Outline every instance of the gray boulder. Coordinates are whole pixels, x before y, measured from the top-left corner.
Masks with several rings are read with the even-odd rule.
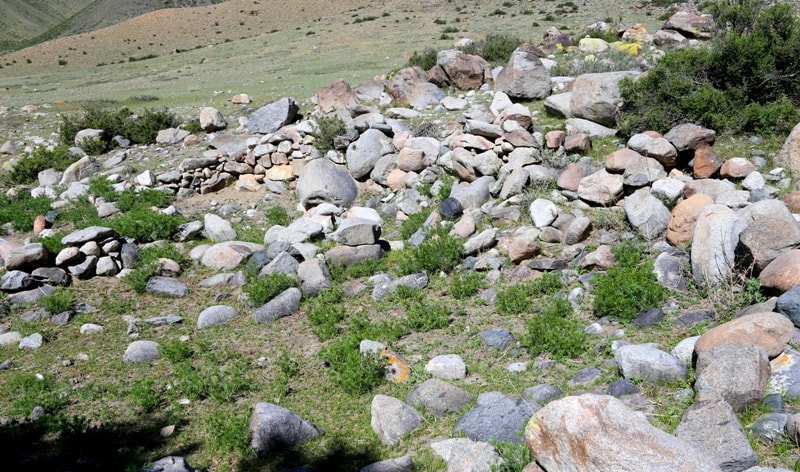
[[[746,226],[746,222],[735,212],[726,206],[715,204],[705,206],[700,212],[695,223],[691,253],[692,273],[695,281],[702,286],[713,285],[725,282],[731,273],[735,260],[735,250],[739,242],[739,236]]]
[[[495,79],[495,91],[505,93],[510,97],[524,100],[543,99],[549,95],[551,90],[550,73],[540,60],[541,51],[529,44],[523,44],[513,51],[508,61]]]
[[[434,441],[429,445],[435,454],[443,459],[448,465],[448,471],[469,472],[490,472],[496,466],[502,463],[502,459],[490,443],[482,441],[475,441],[465,438],[454,438]]]
[[[737,212],[747,225],[739,235],[740,243],[755,266],[756,271],[760,272],[772,261],[800,244],[800,225],[783,202],[776,200],[763,200],[750,205]]]
[[[249,425],[251,436],[250,444],[257,454],[262,456],[268,453],[283,450],[304,443],[324,433],[322,429],[285,408],[269,403],[262,402],[255,406]]]
[[[623,202],[623,208],[629,221],[642,235],[646,240],[650,240],[662,237],[666,232],[671,216],[671,212],[660,200],[653,196],[648,188],[643,188],[626,197]]]
[[[538,411],[525,430],[525,438],[537,462],[546,470],[573,471],[588,470],[624,472],[640,472],[646,470],[652,472],[711,472],[719,470],[714,460],[698,452],[690,444],[652,426],[644,416],[632,410],[621,401],[611,396],[591,394],[571,396],[552,402]]]
[[[699,355],[696,364],[696,374],[695,389],[699,394],[710,391],[720,395],[736,411],[740,412],[749,407],[758,405],[764,396],[770,374],[770,364],[766,354],[761,347],[745,345],[733,342],[718,345],[712,349]]]
[[[612,206],[619,200],[622,195],[623,189],[623,176],[619,174],[612,174],[603,169],[585,177],[580,181],[578,189],[578,197],[587,202],[604,206]]]
[[[264,134],[273,133],[293,121],[299,109],[297,102],[292,97],[285,97],[277,101],[261,107],[248,117],[247,127],[251,132]]]
[[[301,290],[304,296],[312,297],[329,288],[332,286],[332,277],[324,260],[314,258],[300,263],[297,269],[297,274],[301,282]]]
[[[204,217],[204,232],[213,242],[217,243],[229,241],[236,239],[237,235],[230,222],[212,213],[207,213]]]
[[[49,258],[49,254],[46,248],[40,243],[32,243],[24,246],[15,248],[8,252],[5,258],[5,269],[11,271],[17,270],[34,269],[41,265],[45,265]]]
[[[381,226],[374,221],[361,218],[346,218],[340,222],[339,227],[328,237],[339,244],[350,246],[369,245],[377,243],[381,233]]]
[[[145,288],[146,292],[156,295],[173,298],[182,298],[188,295],[188,287],[184,284],[171,277],[153,276],[148,280]]]
[[[686,365],[678,358],[658,349],[652,345],[646,344],[639,345],[627,345],[620,348],[615,352],[615,360],[624,378],[628,379],[639,378],[648,383],[659,384],[687,379],[688,371]]]
[[[195,469],[188,464],[183,457],[175,456],[168,456],[155,461],[148,467],[140,471],[143,472],[195,472]]]
[[[206,107],[200,110],[199,117],[200,127],[206,132],[211,132],[221,130],[225,128],[227,124],[222,114],[218,109],[211,107]]]
[[[144,362],[159,358],[160,356],[160,348],[159,344],[153,341],[141,340],[137,340],[130,343],[126,349],[123,358],[125,362],[133,363]]]
[[[454,428],[454,433],[462,434],[471,439],[478,441],[486,441],[493,440],[510,442],[516,444],[522,443],[522,438],[518,433],[522,431],[530,417],[538,410],[539,406],[531,402],[516,398],[508,397],[499,392],[482,393],[478,398],[476,406],[460,418]]]
[[[270,300],[265,304],[253,311],[252,315],[252,319],[257,322],[271,322],[283,317],[291,315],[298,311],[302,297],[302,292],[297,288],[291,287]]]
[[[572,117],[581,118],[608,126],[614,126],[616,122],[616,116],[621,98],[619,83],[623,78],[636,76],[640,73],[636,71],[621,71],[615,72],[584,74],[577,77],[573,83],[570,105],[570,109]]]
[[[352,177],[358,180],[368,177],[378,159],[382,156],[390,153],[394,151],[391,141],[384,133],[376,129],[368,129],[354,142],[349,145],[346,152],[347,167]]]
[[[704,455],[715,461],[723,472],[738,472],[758,464],[758,457],[751,445],[731,406],[717,394],[700,394],[694,403],[683,415],[679,424],[674,433],[676,437],[689,443]]]
[[[473,398],[472,394],[461,388],[436,378],[432,378],[427,380],[414,389],[407,395],[406,402],[413,406],[421,406],[438,417],[442,417],[450,413],[461,411],[465,408],[472,402]]]
[[[235,318],[240,313],[235,308],[224,305],[214,305],[216,306],[211,306],[205,309],[199,314],[197,322],[197,327],[201,329],[218,324],[225,323]]]
[[[354,202],[358,194],[358,189],[356,183],[348,172],[342,167],[335,164],[327,159],[314,159],[305,165],[298,179],[296,191],[301,204],[305,209],[324,203],[329,203],[339,206],[346,207]]]
[[[385,460],[373,463],[360,469],[360,472],[411,472],[414,468],[414,464],[411,458],[407,455],[398,458]]]
[[[409,405],[395,398],[383,395],[376,395],[371,404],[371,425],[373,430],[379,438],[384,444],[392,446],[398,444],[401,439],[420,427],[424,420],[421,414],[415,409]]]

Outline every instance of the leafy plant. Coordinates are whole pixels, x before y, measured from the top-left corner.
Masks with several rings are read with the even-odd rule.
[[[171,215],[145,209],[134,209],[134,210],[105,221],[105,225],[111,227],[122,236],[126,236],[132,238],[141,243],[167,239],[171,238],[175,233],[180,225],[187,221],[182,215]]]
[[[594,287],[593,291],[595,315],[599,317],[607,316],[625,320],[631,320],[643,309],[663,304],[668,295],[668,290],[659,283],[653,270],[653,261],[641,262],[642,256],[641,248],[630,242],[625,242],[614,247],[612,251],[617,259],[618,265],[607,270],[605,274],[599,275],[592,280]]]
[[[241,290],[247,294],[250,302],[257,306],[263,305],[273,298],[289,288],[298,286],[298,280],[285,274],[273,273],[263,277],[257,276],[249,276],[246,284]]]
[[[319,355],[330,367],[330,380],[346,393],[353,395],[363,395],[384,381],[384,362],[376,355],[362,355],[359,349],[360,342],[362,338],[357,332],[350,332],[320,350]]]
[[[340,288],[334,288],[323,291],[309,301],[309,306],[306,312],[313,333],[323,342],[331,339],[339,333],[340,325],[347,317],[348,312],[343,302],[344,295]]]
[[[469,45],[462,48],[462,51],[468,54],[472,54],[479,55],[493,66],[504,65],[507,63],[511,55],[515,49],[525,42],[521,39],[512,35],[501,33],[490,33],[485,38],[477,40]],[[502,10],[496,10],[504,14]]]
[[[532,303],[535,299],[539,298],[545,295],[551,295],[563,288],[563,283],[557,273],[545,273],[539,278],[508,286],[504,288],[497,293],[496,307],[499,314],[504,315],[516,315],[531,311]]]
[[[248,426],[249,419],[246,415],[236,414],[221,410],[217,410],[210,414],[206,421],[206,429],[209,445],[211,450],[219,452],[235,452],[243,456],[251,455],[252,451],[249,446],[249,436],[250,432]]]
[[[135,114],[128,109],[124,107],[114,111],[104,109],[97,106],[89,106],[84,109],[82,114],[69,116],[62,116],[58,131],[62,144],[71,144],[78,131],[89,128],[105,130],[102,136],[102,147],[93,150],[105,152],[113,147],[112,137],[119,135],[123,136],[135,144],[145,144],[154,143],[158,132],[164,129],[177,126],[179,122],[173,114],[166,110],[145,109],[141,114]]]
[[[420,52],[414,51],[408,61],[406,65],[408,67],[418,66],[427,71],[434,67],[437,63],[437,56],[438,52],[434,49],[430,48],[425,48]]]
[[[490,444],[494,447],[496,451],[502,460],[497,464],[490,464],[490,472],[522,472],[528,464],[534,461],[533,453],[525,442],[517,444],[504,441],[489,440]]]
[[[266,221],[270,225],[276,225],[287,226],[291,223],[292,219],[287,211],[283,206],[279,205],[270,206],[264,213]]]
[[[552,358],[560,360],[578,357],[586,351],[588,346],[585,332],[581,323],[572,314],[572,307],[567,300],[560,298],[549,298],[545,304],[542,312],[531,317],[526,324],[527,332],[522,341],[532,356],[547,352]]]
[[[457,300],[465,300],[477,294],[483,283],[483,275],[477,272],[472,271],[468,272],[453,273],[450,278],[450,287],[449,292],[451,296]]]
[[[335,149],[334,141],[336,137],[343,135],[347,132],[347,127],[345,122],[338,116],[321,116],[316,118],[317,126],[317,135],[314,144],[322,153]]]
[[[40,300],[41,305],[51,314],[58,314],[70,310],[73,306],[74,300],[74,296],[72,292],[62,287],[58,287],[55,291],[47,295],[43,296]]]
[[[158,388],[157,388],[153,379],[148,378],[135,381],[131,387],[129,394],[129,397],[133,403],[140,407],[144,413],[151,413],[157,410],[161,403],[161,396]]]
[[[58,171],[63,171],[71,164],[79,160],[81,156],[72,153],[69,149],[69,145],[60,145],[50,149],[44,146],[39,145],[30,152],[25,154],[14,166],[8,174],[8,179],[11,184],[29,184],[36,181],[38,177],[38,173],[46,169],[52,168]]]
[[[398,261],[397,265],[399,272],[403,274],[410,274],[424,271],[430,274],[436,274],[441,271],[446,272],[450,271],[461,262],[463,251],[463,239],[449,234],[447,228],[434,228],[427,237],[419,246],[403,249],[401,254],[394,256]]]
[[[39,215],[43,215],[50,210],[51,200],[44,196],[33,198],[28,192],[20,190],[15,197],[10,197],[0,192],[0,224],[11,223],[12,228],[18,231],[32,231],[34,219]]]
[[[118,199],[117,206],[121,211],[126,212],[136,210],[148,210],[152,207],[166,207],[174,201],[174,195],[165,191],[153,189],[144,189],[138,192],[131,189],[127,189],[118,195]]]
[[[160,269],[159,259],[162,258],[172,259],[180,264],[185,262],[185,258],[175,246],[166,243],[165,245],[149,246],[142,249],[138,254],[138,260],[133,270],[126,275],[124,279],[127,284],[138,293],[145,293],[147,281],[152,277],[156,275]]]

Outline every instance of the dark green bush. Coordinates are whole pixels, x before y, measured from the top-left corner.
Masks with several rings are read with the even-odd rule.
[[[7,176],[11,184],[29,184],[35,182],[38,177],[38,173],[46,169],[53,168],[56,170],[63,171],[71,164],[79,160],[81,156],[70,153],[68,145],[59,145],[50,150],[43,146],[38,146],[31,152],[22,157],[14,166]]]
[[[105,225],[110,227],[117,231],[120,235],[130,237],[141,243],[165,239],[170,239],[180,225],[187,221],[182,215],[169,215],[147,209],[142,209],[136,208],[124,214],[105,221]]]
[[[298,286],[298,281],[294,278],[284,274],[274,273],[264,277],[254,276],[249,276],[246,285],[241,289],[248,295],[250,302],[256,305],[262,305],[289,288]]]
[[[338,136],[345,134],[347,131],[346,123],[338,116],[321,116],[316,118],[317,126],[317,134],[314,144],[323,153],[334,149],[334,139]]]
[[[136,210],[149,210],[153,207],[163,208],[171,204],[175,198],[173,194],[161,190],[151,189],[144,189],[138,192],[131,189],[127,189],[118,195],[117,204],[118,209],[124,212]]]
[[[418,66],[426,71],[428,71],[436,65],[438,51],[431,48],[426,48],[421,52],[414,51],[409,59],[407,63],[407,67]]]
[[[396,255],[398,271],[405,275],[424,271],[430,274],[437,274],[441,271],[448,272],[460,263],[463,257],[463,240],[456,236],[450,235],[447,228],[435,228],[418,247],[412,247],[402,250],[402,254]]]
[[[708,47],[669,51],[652,72],[636,81],[626,80],[621,83],[621,92],[624,104],[619,125],[625,134],[651,129],[662,132],[680,123],[692,122],[712,128],[720,132],[754,132],[767,135],[782,135],[788,133],[800,117],[796,106],[800,103],[800,24],[791,5],[777,4],[762,9],[760,0],[728,0],[713,3],[710,10],[724,29]]]
[[[166,110],[158,110],[148,109],[137,115],[124,107],[113,111],[94,106],[84,108],[83,114],[70,116],[62,116],[62,120],[59,126],[59,136],[63,144],[72,144],[78,131],[88,128],[104,130],[102,141],[103,146],[93,146],[94,151],[106,152],[113,147],[111,139],[118,135],[125,137],[135,144],[145,144],[154,143],[158,132],[164,129],[177,126],[180,122],[175,116]]]
[[[582,324],[572,313],[572,308],[569,302],[561,298],[550,298],[545,304],[542,312],[531,317],[527,324],[527,332],[522,342],[528,349],[530,355],[535,356],[545,352],[555,359],[560,360],[579,357],[588,349],[587,337]]]
[[[313,333],[323,342],[331,339],[338,334],[342,323],[347,317],[347,311],[344,302],[344,295],[341,289],[333,288],[321,292],[315,297],[310,300],[308,308],[306,312]]]
[[[641,310],[662,305],[668,297],[668,290],[659,283],[653,270],[653,262],[649,260],[641,262],[641,250],[634,243],[628,242],[614,247],[614,254],[618,261],[618,265],[607,270],[605,274],[600,275],[592,279],[595,315],[599,317],[609,316],[622,320],[633,320]]]
[[[187,261],[184,255],[174,246],[170,244],[154,245],[142,249],[138,254],[138,260],[135,267],[124,279],[127,284],[138,293],[145,293],[146,285],[150,277],[157,275],[159,268],[158,259],[165,258],[173,260],[182,265]],[[192,353],[187,343],[177,343],[164,349],[176,349],[175,355],[179,357],[186,357]],[[185,350],[189,349],[188,354],[179,350]]]
[[[9,197],[0,192],[0,224],[10,223],[13,229],[19,231],[31,231],[33,228],[33,223],[36,216],[45,214],[50,208],[51,201],[45,196],[34,198],[27,191],[20,191],[16,197]]]
[[[462,49],[464,53],[479,55],[493,66],[505,65],[510,57],[512,52],[524,42],[522,39],[512,35],[501,33],[490,33],[484,38],[476,41]]]

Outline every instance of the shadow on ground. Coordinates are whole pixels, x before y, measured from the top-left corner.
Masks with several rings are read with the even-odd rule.
[[[382,460],[377,451],[371,449],[367,446],[361,449],[355,449],[338,438],[328,440],[324,447],[324,451],[320,451],[313,453],[305,453],[299,448],[275,454],[268,454],[260,458],[253,456],[245,458],[239,461],[236,470],[243,471],[260,471],[281,472],[294,470],[303,471],[308,470],[316,472],[350,472],[359,470],[365,466],[373,463]]]

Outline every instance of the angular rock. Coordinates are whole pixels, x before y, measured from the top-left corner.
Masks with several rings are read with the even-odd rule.
[[[215,270],[231,270],[238,266],[243,260],[258,250],[263,250],[264,246],[258,244],[240,241],[227,241],[209,246],[201,256],[201,263],[205,266]]]
[[[699,214],[695,226],[691,253],[692,271],[695,281],[702,286],[714,285],[724,282],[731,273],[735,260],[735,249],[738,244],[740,233],[746,228],[746,222],[730,208],[722,205],[714,204],[704,207]]]
[[[373,430],[379,438],[383,444],[392,446],[400,443],[403,438],[421,426],[424,420],[422,416],[417,410],[405,403],[395,398],[383,395],[375,395],[371,404],[371,425]]]
[[[583,74],[577,77],[573,83],[570,110],[573,117],[584,119],[607,126],[615,126],[621,95],[619,89],[619,82],[626,77],[635,77],[640,73],[633,71],[620,71],[603,73]]]
[[[623,187],[623,176],[618,174],[610,174],[604,169],[587,176],[581,179],[578,189],[578,195],[581,199],[591,203],[603,206],[611,206],[615,204],[622,195]]]
[[[718,345],[697,357],[695,389],[699,394],[708,391],[715,392],[723,398],[738,412],[759,404],[764,396],[770,372],[770,363],[763,349],[757,346],[739,344],[732,342]]]
[[[268,453],[289,449],[296,445],[303,444],[314,438],[323,434],[323,430],[309,421],[301,418],[291,411],[287,409],[274,404],[261,402],[256,404],[249,423],[250,435],[250,445],[260,457]]]
[[[283,317],[291,315],[298,311],[302,297],[302,293],[299,288],[291,287],[278,295],[254,311],[251,316],[254,321],[259,322],[271,322]]]
[[[153,276],[148,280],[145,288],[146,292],[156,295],[173,298],[182,298],[188,295],[189,291],[187,286],[173,278],[169,277]]]
[[[479,395],[476,406],[460,418],[454,428],[454,433],[463,435],[475,441],[486,441],[493,440],[510,442],[516,444],[522,444],[522,437],[518,434],[523,428],[533,414],[538,410],[539,406],[529,401],[506,396],[499,392],[489,392]]]
[[[749,205],[738,212],[739,216],[745,221],[746,226],[739,236],[740,242],[755,266],[756,271],[760,272],[771,262],[800,244],[800,225],[783,202],[776,200],[763,200]]]
[[[745,345],[761,347],[770,360],[783,353],[793,335],[794,327],[791,321],[785,316],[772,312],[760,312],[739,317],[711,329],[702,334],[695,345],[695,351],[699,357],[719,345],[731,342]]]
[[[323,260],[315,258],[301,262],[296,271],[301,283],[301,290],[304,296],[311,297],[315,296],[321,292],[332,287],[332,278],[327,266]]]
[[[637,191],[625,198],[623,202],[623,208],[629,221],[642,235],[647,240],[658,238],[664,235],[668,227],[671,216],[669,209],[659,200],[653,196],[648,188],[644,188]]]
[[[523,44],[513,51],[508,61],[495,79],[495,91],[505,93],[510,97],[525,100],[542,99],[550,95],[551,88],[549,71],[542,63],[540,59],[543,55],[537,48],[528,44]]]
[[[674,127],[663,136],[680,152],[690,150],[695,150],[703,146],[710,146],[714,144],[716,136],[715,131],[690,123],[685,123]]]
[[[615,352],[615,360],[624,378],[628,379],[637,378],[641,379],[645,382],[653,384],[660,384],[687,379],[688,371],[684,363],[674,356],[647,344],[640,345],[627,345],[622,347]]]
[[[490,472],[494,466],[501,464],[502,459],[490,443],[482,441],[475,441],[465,438],[453,438],[451,439],[439,440],[431,442],[430,446],[434,453],[443,459],[448,465],[448,471],[459,472]]]
[[[422,406],[428,411],[439,417],[443,417],[448,414],[460,411],[467,407],[473,400],[473,395],[463,389],[436,378],[432,378],[427,380],[411,391],[406,398],[406,402],[413,406]]]
[[[14,248],[5,255],[5,268],[10,271],[19,270],[33,269],[39,266],[46,264],[49,258],[49,254],[46,248],[40,243],[33,243],[20,247]]]
[[[486,79],[491,78],[490,69],[490,65],[482,57],[474,55],[466,54],[456,49],[448,49],[440,51],[437,55],[437,59],[436,63],[445,73],[450,82],[459,89],[464,90],[476,89],[480,87]]]
[[[229,241],[236,239],[237,235],[230,222],[212,213],[207,213],[204,217],[204,232],[213,242],[217,243]]]
[[[423,110],[429,105],[435,104],[445,98],[446,94],[435,85],[427,81],[427,75],[423,69],[418,66],[404,68],[394,74],[387,85],[388,92],[399,105],[408,105],[417,110]]]
[[[668,18],[662,26],[662,29],[677,31],[690,38],[707,39],[712,39],[716,31],[716,27],[713,17],[707,14],[700,15],[685,11],[678,11]]]
[[[297,102],[292,97],[285,97],[277,101],[261,107],[248,117],[247,127],[251,132],[264,134],[273,133],[293,121],[299,109]]]

